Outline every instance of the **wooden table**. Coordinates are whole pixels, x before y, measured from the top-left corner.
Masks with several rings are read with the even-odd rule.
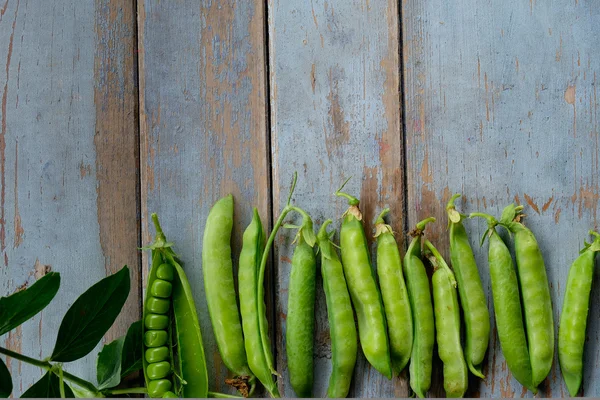
[[[465,194],[458,207],[465,212],[478,210],[498,215],[508,202],[525,204],[528,224],[537,235],[547,262],[557,326],[568,268],[592,228],[598,228],[599,184],[598,80],[600,76],[600,9],[594,0],[547,1],[499,1],[365,0],[175,1],[7,0],[0,2],[0,90],[1,96],[0,122],[0,295],[7,295],[44,274],[48,267],[63,275],[59,295],[44,312],[0,340],[0,344],[34,357],[49,356],[63,312],[86,287],[125,264],[131,266],[133,287],[125,309],[106,340],[122,335],[129,323],[140,318],[141,293],[148,268],[148,255],[136,251],[154,235],[148,213],[156,211],[184,261],[195,293],[206,348],[211,389],[225,391],[226,370],[219,357],[207,313],[200,262],[204,220],[212,203],[227,192],[235,195],[234,255],[238,256],[242,233],[256,205],[265,221],[273,221],[285,200],[293,170],[300,174],[294,202],[308,210],[318,224],[328,217],[338,221],[346,205],[331,194],[347,176],[353,176],[347,189],[361,197],[368,233],[375,216],[383,206],[391,206],[391,223],[405,247],[405,232],[423,217],[434,215],[440,220],[427,234],[448,255],[444,203],[455,191]],[[281,388],[287,397],[293,395],[287,377],[284,338],[292,232],[283,232],[276,241],[275,262],[269,273],[269,302]],[[486,381],[472,380],[468,396],[532,396],[511,377],[501,352],[492,320],[491,348],[485,365]],[[600,292],[597,280],[593,292],[585,364],[583,395],[600,396]],[[359,355],[351,396],[407,396],[407,374],[388,382]],[[324,396],[331,360],[324,297],[319,279],[315,358],[315,396]],[[18,396],[42,375],[39,369],[9,360]],[[467,223],[492,310],[485,251],[476,245],[486,226],[482,221]],[[565,396],[566,392],[556,360],[540,396]],[[65,368],[94,380],[94,354]],[[436,361],[431,396],[442,396],[440,361]]]

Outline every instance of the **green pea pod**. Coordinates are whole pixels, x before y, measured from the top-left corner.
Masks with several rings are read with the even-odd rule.
[[[149,275],[143,311],[144,328],[143,333],[144,350],[143,365],[144,376],[150,397],[162,397],[166,394],[171,393],[173,388],[183,397],[206,397],[208,392],[208,378],[200,328],[191,290],[188,280],[172,249],[172,243],[168,243],[161,228],[156,214],[151,214],[156,230],[156,240],[148,248],[152,250],[152,267]]]
[[[552,366],[554,354],[554,330],[553,313],[549,285],[543,258],[537,241],[533,233],[520,222],[522,206],[509,205],[504,210],[500,223],[513,233],[515,246],[515,255],[521,290],[532,372],[532,383],[535,388],[546,378]]]
[[[314,233],[311,218],[302,210],[303,223],[299,230],[295,240],[296,244],[292,259],[292,268],[289,280],[288,299],[288,306],[286,322],[286,351],[288,368],[291,386],[299,397],[312,397],[313,379],[313,355],[315,314],[314,316],[316,284],[316,257],[313,250],[314,242]],[[308,233],[308,239],[310,243],[305,239],[305,233]]]
[[[518,281],[510,251],[502,239],[498,234],[495,227],[498,223],[494,217],[481,213],[472,213],[469,217],[481,217],[487,219],[489,228],[482,237],[482,244],[487,236],[489,245],[488,254],[488,260],[491,282],[497,333],[506,362],[514,378],[524,386],[536,394],[537,390],[532,381],[532,372],[530,358],[522,315]]]
[[[425,239],[425,244],[431,253],[428,257],[433,268],[432,285],[438,349],[439,356],[443,363],[444,389],[448,398],[459,398],[463,397],[468,387],[468,371],[461,343],[460,327],[461,323],[457,292],[457,282],[454,274],[441,255],[429,241]]]
[[[402,270],[401,256],[391,227],[384,222],[383,218],[390,210],[386,208],[381,213],[375,222],[376,230],[375,236],[377,240],[377,270],[387,323],[390,346],[391,361],[395,372],[399,374],[409,362],[413,343],[413,324],[410,303]]]
[[[259,318],[263,320],[263,326],[268,329],[266,314],[259,312],[259,302],[263,304],[264,310],[264,298],[259,297],[259,268],[264,249],[265,235],[258,211],[254,207],[253,218],[243,235],[243,243],[240,255],[238,275],[240,303],[245,345],[249,366],[253,373],[260,381],[272,397],[280,397],[277,385],[273,378],[269,365],[273,363],[273,359],[268,332],[263,333],[260,328]],[[267,334],[266,339],[267,346],[263,347],[262,334]]]
[[[249,338],[246,342],[246,347],[254,345],[254,350],[250,356],[250,362],[259,378],[273,397],[280,397],[277,386],[266,374],[265,367],[270,374],[279,375],[275,369],[268,332],[268,327],[264,297],[264,281],[267,262],[275,237],[285,218],[292,210],[304,215],[307,213],[291,204],[291,198],[294,191],[297,179],[297,174],[295,171],[286,204],[274,225],[264,247],[260,252],[264,235],[256,209],[254,219],[244,234],[244,244],[240,260],[241,268],[245,276],[250,278],[247,283],[240,279],[240,283],[249,285],[240,289],[242,303],[248,301],[249,305],[245,304],[242,309],[243,317],[248,328],[244,333]],[[308,244],[314,244],[316,239],[312,230],[303,232],[304,238]],[[255,279],[251,279],[252,271],[256,271]],[[254,299],[250,299],[254,290]],[[262,351],[262,356],[258,353]]]
[[[234,284],[231,248],[231,234],[233,226],[233,198],[231,194],[215,202],[208,215],[204,231],[202,255],[202,266],[206,299],[215,337],[222,360],[229,370],[235,375],[234,379],[228,382],[234,386],[244,395],[253,393],[255,378],[248,366]],[[251,388],[246,387],[245,382],[249,384]]]
[[[564,380],[571,396],[575,397],[578,393],[581,385],[583,372],[583,355],[586,336],[586,329],[596,253],[600,251],[600,235],[590,230],[590,234],[595,236],[594,242],[585,246],[578,257],[572,264],[569,271],[561,315],[558,337],[558,356]]]
[[[458,289],[465,325],[465,358],[470,371],[479,378],[485,378],[480,369],[489,344],[490,318],[485,295],[472,249],[465,229],[462,223],[463,216],[455,209],[454,202],[461,194],[454,194],[446,206],[449,220],[449,236],[451,261],[458,285]]]
[[[431,217],[419,222],[412,234],[413,238],[404,257],[404,271],[411,308],[414,329],[412,350],[409,371],[411,388],[420,398],[424,398],[431,385],[432,362],[435,339],[435,328],[434,315],[428,276],[421,258],[421,237],[427,224],[435,221],[435,218]]]
[[[333,221],[327,219],[320,228],[317,238],[321,257],[321,272],[326,299],[328,317],[331,341],[332,363],[332,371],[329,382],[327,397],[332,398],[343,398],[347,396],[349,391],[354,368],[356,363],[358,346],[356,327],[350,297],[344,276],[343,268],[327,230],[328,225]]]
[[[371,265],[368,245],[362,222],[362,214],[359,209],[359,199],[340,191],[346,183],[334,194],[347,198],[350,208],[344,213],[340,236],[342,263],[352,302],[357,315],[360,343],[366,358],[372,366],[389,379],[392,377],[392,372],[390,354],[388,342],[386,321],[383,308],[383,303],[376,280],[375,274]]]

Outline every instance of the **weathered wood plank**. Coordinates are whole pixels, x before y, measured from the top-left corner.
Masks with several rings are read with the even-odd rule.
[[[597,85],[600,61],[598,54],[600,12],[592,0],[556,3],[534,1],[511,3],[490,2],[474,4],[461,0],[445,6],[433,1],[403,1],[403,42],[406,107],[408,216],[410,226],[421,218],[432,214],[439,218],[435,228],[428,230],[429,236],[447,252],[446,219],[443,206],[452,192],[462,192],[466,196],[459,205],[464,213],[479,210],[498,215],[506,204],[515,201],[526,205],[527,223],[536,234],[546,260],[557,327],[569,265],[576,256],[590,228],[598,228],[598,108]],[[475,379],[468,395],[490,397],[531,396],[510,376],[500,349],[492,320],[491,348],[484,372],[488,378],[479,384]],[[600,337],[598,315],[591,314],[583,394],[598,397],[600,372],[597,350]],[[480,250],[477,242],[485,227],[484,222],[467,222],[485,288],[490,295],[489,276],[486,265],[486,246]],[[541,396],[565,396],[567,392],[556,361],[547,381],[541,385]],[[442,395],[440,366],[437,362],[437,387],[431,394]],[[595,290],[592,302],[599,301],[600,291]]]
[[[285,203],[292,171],[298,170],[299,179],[295,197],[296,204],[306,209],[314,218],[316,227],[327,218],[334,218],[337,228],[346,203],[333,197],[333,193],[347,176],[355,176],[348,185],[348,191],[360,196],[367,233],[371,236],[374,216],[385,206],[392,207],[391,222],[397,232],[403,231],[403,212],[402,145],[399,85],[398,8],[395,1],[327,1],[291,2],[274,0],[269,2],[269,23],[273,181],[273,208],[277,214]],[[283,232],[277,242],[277,325],[278,370],[285,377],[281,382],[282,396],[294,396],[287,371],[285,348],[285,323],[293,232]],[[329,330],[322,281],[318,280],[315,341],[315,381],[314,396],[325,396],[331,369]],[[371,367],[360,350],[350,397],[407,396],[406,377],[389,381]]]
[[[0,7],[0,57],[4,60],[0,80],[1,105],[0,114],[0,244],[2,256],[0,271],[0,295],[7,295],[24,286],[32,283],[49,269],[61,272],[62,284],[57,297],[44,312],[0,340],[4,345],[30,356],[44,358],[52,351],[58,328],[65,311],[87,287],[126,264],[131,267],[132,291],[124,313],[108,336],[113,337],[124,333],[130,323],[139,318],[138,230],[136,203],[136,145],[137,135],[134,38],[135,18],[132,6],[126,2],[33,2],[25,0],[7,0]],[[23,363],[7,360],[16,386],[12,396],[18,396],[41,376],[40,370]],[[69,371],[93,380],[97,351],[84,359],[66,366]]]
[[[158,212],[168,237],[176,243],[176,250],[186,264],[186,271],[194,292],[199,315],[209,371],[210,390],[233,392],[223,382],[228,373],[217,350],[206,304],[201,266],[202,237],[206,216],[213,203],[227,193],[233,193],[235,200],[235,223],[232,241],[236,272],[243,231],[252,218],[252,206],[258,207],[266,227],[270,221],[270,201],[266,119],[266,95],[264,17],[264,7],[261,1],[242,2],[230,1],[194,1],[170,2],[147,0],[138,2],[141,68],[140,72],[143,241],[149,242],[155,230],[149,224],[149,213]]]

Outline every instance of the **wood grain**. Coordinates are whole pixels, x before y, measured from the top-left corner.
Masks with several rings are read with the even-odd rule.
[[[4,60],[0,75],[1,104],[0,159],[0,243],[2,263],[0,267],[0,295],[7,295],[34,282],[50,270],[61,272],[61,291],[46,310],[0,340],[2,344],[30,356],[44,359],[52,350],[60,322],[66,310],[85,289],[126,263],[132,268],[132,292],[126,310],[107,338],[124,333],[130,323],[139,318],[136,189],[136,140],[137,135],[135,78],[134,69],[135,21],[132,7],[127,2],[36,2],[24,0],[7,0],[0,7],[0,58]],[[15,386],[13,396],[18,396],[41,376],[40,369],[8,359]],[[84,359],[64,366],[71,372],[93,381],[97,350]]]
[[[340,216],[346,208],[345,202],[334,197],[333,193],[346,177],[354,176],[347,186],[348,191],[360,197],[367,233],[371,238],[373,218],[385,205],[392,208],[391,223],[397,231],[403,231],[403,204],[402,145],[399,80],[398,11],[396,1],[327,1],[293,2],[269,0],[269,47],[273,181],[273,208],[276,214],[284,205],[293,171],[299,171],[298,184],[294,198],[297,205],[307,210],[313,217],[316,229],[327,218],[333,218],[338,229]],[[285,349],[285,323],[293,232],[280,233],[275,254],[277,270],[277,331],[278,369],[285,379],[280,380],[280,389],[284,397],[294,397],[287,372]],[[329,330],[321,279],[317,283],[315,349],[315,378],[314,397],[325,396],[331,369]],[[350,393],[351,397],[371,397],[404,396],[408,394],[405,376],[389,381],[372,368],[360,352]]]
[[[158,213],[167,237],[176,243],[175,249],[183,261],[193,290],[200,320],[209,372],[210,390],[234,393],[224,383],[227,372],[217,349],[207,309],[201,267],[202,238],[205,220],[212,203],[231,192],[235,200],[235,223],[232,242],[236,271],[243,230],[251,221],[252,207],[257,206],[267,228],[270,222],[270,202],[266,108],[265,41],[264,7],[261,1],[242,2],[230,1],[192,1],[170,2],[147,0],[138,2],[140,46],[141,149],[143,240],[149,243],[155,228],[148,226],[150,212]]]
[[[403,3],[403,49],[406,105],[407,183],[409,225],[431,214],[439,219],[435,227],[428,228],[429,237],[447,253],[446,218],[443,205],[453,192],[465,194],[459,208],[466,213],[478,210],[496,215],[510,202],[523,203],[528,216],[525,222],[536,234],[546,261],[557,327],[569,265],[587,237],[587,229],[598,228],[598,114],[597,78],[600,72],[598,51],[600,13],[594,2],[584,0],[561,3],[536,2],[504,3],[492,2],[473,4],[463,0],[440,6],[438,2],[409,0]],[[472,379],[469,396],[498,397],[531,396],[511,377],[501,352],[492,320],[491,346],[484,371],[487,377],[482,383]],[[583,391],[585,395],[596,396],[600,393],[598,348],[600,320],[591,312]],[[486,260],[486,246],[480,250],[477,242],[485,227],[483,221],[468,221],[466,225],[471,237],[491,310],[492,302]],[[567,393],[556,360],[549,377],[541,386],[540,397],[564,397]],[[440,361],[436,365],[436,384],[430,395],[442,396]],[[599,301],[600,291],[594,290],[592,305]]]
[[[138,248],[140,247],[139,194],[139,129],[138,112],[136,10],[133,2],[112,1],[96,1],[95,24],[97,37],[94,70],[94,101],[96,112],[94,143],[96,154],[97,204],[97,216],[100,229],[100,241],[107,274],[115,273],[124,265],[128,265],[131,271],[132,289],[128,300],[107,339],[113,339],[126,333],[129,325],[142,317],[140,305],[141,268]],[[86,174],[88,167],[82,163],[79,174]]]

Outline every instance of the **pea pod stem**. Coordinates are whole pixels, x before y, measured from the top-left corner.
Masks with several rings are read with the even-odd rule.
[[[382,210],[378,216],[375,222],[376,226],[378,224],[385,224],[384,217],[387,216],[390,210],[389,208],[386,208]]]
[[[59,384],[59,390],[61,398],[66,398],[65,390],[64,385],[63,372],[62,367],[60,364],[56,364],[53,369],[58,370]]]
[[[461,194],[460,193],[456,193],[450,198],[446,206],[446,208],[447,210],[456,208],[455,207],[454,203],[460,196],[461,198]]]
[[[114,389],[105,390],[104,393],[115,396],[119,395],[128,394],[147,394],[147,391],[148,392],[146,387],[132,387],[134,388]]]
[[[245,398],[241,396],[238,396],[222,393],[210,391],[208,391],[208,398]]]
[[[411,234],[411,236],[415,237],[417,236],[421,236],[426,225],[428,224],[436,221],[436,217],[429,217],[425,219],[418,222],[415,229]]]
[[[454,273],[448,265],[442,256],[439,252],[428,239],[424,239],[424,243],[429,250],[433,255],[437,265],[433,264],[435,269],[442,268],[447,271],[449,275],[451,284],[455,289],[457,286],[457,284]]]
[[[291,204],[291,200],[297,181],[297,172],[294,172],[290,191],[287,198],[286,205],[282,210],[280,215],[276,221],[268,238],[263,251],[259,269],[258,282],[258,299],[264,299],[264,282],[266,266],[269,257],[270,251],[277,233],[282,225],[285,218],[292,211],[297,212],[303,216],[304,220],[303,227],[307,217],[309,221],[310,219],[307,213],[303,210]],[[260,336],[264,348],[268,348],[269,346],[267,331],[264,320],[259,317],[259,330],[265,334]],[[265,306],[263,301],[258,301],[258,307],[259,315],[265,314]],[[274,368],[272,360],[267,357],[267,363],[269,368],[274,375],[279,375]]]
[[[334,194],[339,197],[343,197],[347,199],[350,206],[358,206],[360,202],[361,201],[357,198],[344,192],[341,191],[352,177],[350,176],[345,180],[341,186]]]
[[[43,369],[47,371],[51,371],[54,367],[54,365],[47,361],[36,360],[36,359],[17,353],[5,348],[0,347],[0,354],[4,354],[4,355],[15,359],[35,366]],[[63,370],[62,374],[64,379],[77,385],[93,393],[98,394],[99,392],[95,386],[89,382],[83,379],[69,373]]]

